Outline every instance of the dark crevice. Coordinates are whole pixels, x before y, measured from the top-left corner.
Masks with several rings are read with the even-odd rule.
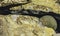
[[[60,33],[60,21],[59,17],[60,19],[60,14],[58,14],[51,12],[47,13],[43,11],[30,10],[26,10],[22,9],[23,10],[16,12],[18,13],[11,13],[11,10],[8,9],[16,6],[19,6],[27,4],[31,2],[30,0],[26,0],[29,2],[22,4],[23,3],[16,4],[12,4],[5,6],[0,7],[0,15],[7,15],[11,14],[14,15],[12,14],[20,15],[25,15],[34,16],[39,18],[43,16],[48,15],[52,16],[56,19],[57,23],[57,27],[56,32]],[[56,1],[56,3],[60,4],[60,1]],[[28,11],[26,13],[23,11]],[[37,12],[37,13],[36,14],[36,12]],[[20,14],[20,13],[21,13],[22,14]]]
[[[60,0],[58,0],[54,3],[58,3],[60,6]]]

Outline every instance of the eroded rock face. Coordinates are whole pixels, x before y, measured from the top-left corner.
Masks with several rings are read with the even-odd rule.
[[[0,1],[0,7],[5,6],[12,4],[19,4],[19,3],[21,4],[24,3],[22,4],[27,3],[27,0],[17,0],[19,1],[15,0],[4,0]]]
[[[58,1],[60,0],[49,0],[51,1],[47,0],[41,0],[35,1],[37,0],[31,0],[31,2],[27,4],[23,5],[21,5],[10,8],[10,10],[18,10],[21,8],[27,9],[38,10],[46,11],[47,12],[51,11],[55,13],[60,14],[60,9],[59,11],[60,7],[59,2]],[[23,4],[29,2],[26,0],[17,0],[19,1],[15,0],[4,0],[0,2],[0,7],[5,6],[12,4],[20,4],[18,3]],[[23,7],[21,7],[21,6],[22,6]],[[16,8],[17,8],[18,9],[16,9]]]
[[[42,25],[43,24],[38,22],[39,21],[38,18],[35,17],[32,17],[32,16],[23,16],[23,15],[7,15],[5,16],[4,15],[2,16],[0,15],[1,23],[0,23],[1,25],[0,26],[2,26],[0,32],[1,34],[0,34],[1,36],[54,36],[55,35],[55,31],[52,28],[48,28],[48,27]],[[2,33],[3,30],[3,33]],[[17,18],[19,18],[17,19]],[[14,17],[15,17],[15,18]],[[14,18],[14,19],[13,18]],[[3,26],[2,25],[3,25]]]
[[[60,7],[59,3],[60,1],[58,0],[49,0],[51,1],[47,0],[37,0],[39,1],[34,0],[30,0],[30,3],[27,3],[29,1],[25,0],[17,0],[19,1],[15,0],[2,0],[4,1],[0,1],[0,7],[10,5],[11,6],[10,4],[16,4],[18,6],[13,7],[12,5],[12,8],[8,8],[11,10],[15,10],[24,9],[29,9],[36,10],[40,10],[48,12],[52,12],[51,11],[55,13],[60,14]],[[19,7],[17,4],[23,4],[26,3],[28,4],[23,5],[19,5]]]

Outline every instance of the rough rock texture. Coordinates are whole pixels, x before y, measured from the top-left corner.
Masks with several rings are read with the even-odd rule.
[[[4,16],[4,15],[0,15],[0,36],[54,36],[55,35],[55,32],[54,29],[56,29],[57,26],[56,23],[53,22],[51,23],[50,21],[48,21],[49,20],[49,18],[48,19],[46,19],[47,17],[42,17],[42,20],[39,19],[39,18],[36,17],[33,17],[33,16],[26,16],[26,15],[6,15]],[[30,10],[31,9],[31,10],[37,10],[38,11],[39,10],[40,11],[40,10],[45,12],[53,11],[54,13],[60,14],[60,5],[58,3],[56,3],[56,0],[38,0],[37,2],[36,0],[32,0],[28,3],[29,0],[0,0],[0,13],[2,10],[4,12],[8,11],[9,10],[10,13],[10,10],[13,10],[13,11],[18,11],[18,14],[20,12],[21,9],[25,9],[25,10],[28,10],[29,9]],[[47,27],[43,25],[45,25],[45,22],[44,22],[45,20],[47,21]],[[30,14],[32,14],[29,12]],[[52,23],[54,23],[54,25]],[[48,23],[48,22],[50,22]],[[53,25],[51,26],[51,25]],[[51,27],[53,27],[51,28]],[[58,1],[58,0],[57,0]],[[26,3],[27,3],[27,4]],[[15,5],[15,6],[14,5]],[[13,7],[12,6],[13,6]],[[9,9],[8,9],[9,8]],[[27,11],[28,12],[28,11]],[[33,11],[32,11],[33,12]],[[14,13],[14,12],[13,12]],[[16,12],[15,12],[16,13]],[[26,12],[25,13],[26,13]],[[50,18],[51,19],[51,18]],[[44,20],[44,21],[43,21]],[[42,22],[41,21],[42,21]],[[44,23],[44,24],[43,23]],[[53,29],[52,29],[53,28]]]
[[[40,20],[44,26],[46,26],[54,29],[55,31],[57,28],[57,23],[55,19],[54,18],[54,17],[46,15],[46,16],[41,17]]]
[[[28,10],[29,9],[37,10],[48,11],[53,11],[55,13],[60,14],[60,10],[58,9],[60,9],[60,5],[56,3],[56,0],[41,0],[35,1],[37,0],[30,0],[32,1],[30,5],[30,3],[24,6],[26,10],[26,6]],[[57,0],[57,1],[58,1],[59,0]],[[36,6],[35,7],[35,5],[36,5]]]
[[[26,16],[20,15],[21,16],[17,15],[9,15],[3,16],[5,15],[0,15],[0,27],[1,25],[0,30],[0,36],[54,36],[55,35],[55,31],[51,28],[46,27],[42,25],[42,23],[37,22],[38,20],[38,18],[30,16]],[[19,18],[19,20],[16,19]],[[23,17],[22,18],[22,16],[23,16]],[[14,18],[14,19],[13,20],[13,18]],[[33,24],[33,25],[32,26],[32,24]]]
[[[20,24],[32,24],[32,25],[36,24],[40,24],[41,22],[40,23],[39,18],[31,16],[21,15],[17,18],[17,23]]]
[[[20,8],[28,9],[38,10],[47,11],[48,12],[49,11],[53,11],[55,13],[60,14],[60,5],[58,1],[60,0],[41,0],[35,1],[37,0],[31,0],[31,2],[27,4],[23,5],[20,5],[20,7],[19,6],[15,6],[15,7],[10,8],[10,10],[17,10],[16,7],[18,7],[18,11]],[[3,6],[4,6],[12,4],[15,4],[18,3],[16,4],[21,3],[19,4],[23,3],[27,3],[29,1],[25,0],[17,0],[19,1],[15,0],[4,0],[0,2],[0,7]],[[23,7],[21,7],[21,6],[22,6]]]
[[[27,3],[27,0],[17,0],[19,1],[15,0],[4,0],[0,1],[0,7],[5,6],[12,4],[21,4],[24,3],[22,4]]]

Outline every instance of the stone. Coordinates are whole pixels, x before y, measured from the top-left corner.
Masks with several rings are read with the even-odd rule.
[[[55,31],[57,28],[57,22],[54,17],[47,15],[46,15],[42,17],[41,16],[40,20],[44,26],[46,26],[54,29]]]
[[[1,1],[0,2],[0,7],[5,6],[12,4],[22,4],[27,3],[27,0],[17,0],[19,1],[15,0],[3,0]]]
[[[41,25],[39,25],[38,23],[35,22],[36,21],[36,17],[31,17],[31,16],[23,16],[23,15],[20,16],[20,15],[5,15],[5,16],[4,15],[1,16],[0,14],[0,18],[1,20],[0,21],[2,22],[0,23],[1,25],[0,26],[2,26],[2,29],[0,30],[0,33],[2,33],[2,34],[0,34],[1,36],[54,36],[56,34],[55,31],[52,28],[48,28],[49,27],[43,26],[43,25],[41,26]],[[16,20],[14,20],[14,19],[17,19],[18,16],[20,19],[22,19],[22,20],[19,21],[17,22],[21,22],[21,23],[17,23]],[[33,21],[32,23],[30,22],[30,24],[29,23],[24,23],[24,20],[23,19],[25,18],[26,19],[26,22],[29,22],[29,20]],[[1,32],[1,30],[3,30],[3,33]],[[14,18],[15,16],[16,18]],[[35,19],[35,21],[33,21]],[[23,23],[22,25],[21,23]],[[33,26],[32,24],[34,24]],[[35,18],[33,19],[33,18]],[[13,17],[13,18],[12,17]],[[31,17],[31,18],[30,17]],[[14,19],[13,19],[14,18]],[[31,19],[32,19],[32,20]],[[22,21],[23,20],[23,21]],[[28,20],[28,21],[27,21]],[[22,22],[21,22],[22,21]],[[41,24],[41,23],[40,23]],[[3,25],[3,26],[2,25]]]

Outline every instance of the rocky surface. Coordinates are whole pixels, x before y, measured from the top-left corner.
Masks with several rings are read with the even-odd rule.
[[[22,9],[42,10],[42,11],[46,11],[46,12],[52,11],[53,12],[58,14],[60,14],[60,10],[59,9],[60,9],[60,5],[58,4],[59,2],[58,2],[59,0],[51,0],[49,1],[49,0],[38,0],[37,2],[36,0],[31,0],[30,3],[27,3],[28,1],[27,0],[18,0],[18,1],[17,0],[3,0],[3,1],[0,1],[0,7],[2,7],[2,6],[7,6],[10,5],[10,7],[11,7],[11,3],[13,5],[12,8],[9,8],[10,10],[19,10],[21,7]],[[27,3],[27,4],[24,4],[24,3]],[[19,5],[17,5],[18,3]],[[15,7],[14,5],[16,5]],[[13,4],[14,4],[14,5]],[[22,4],[22,5],[21,4]],[[23,4],[24,4],[24,5]],[[14,7],[13,6],[14,6]],[[16,9],[17,8],[17,9]]]
[[[0,0],[0,7],[5,6],[12,4],[20,4],[24,3],[22,4],[27,3],[27,0],[17,0],[19,1],[15,0],[1,0],[3,1]]]
[[[38,18],[33,16],[29,16],[29,15],[0,15],[0,36],[55,36],[57,34],[55,32],[54,29],[56,29],[57,28],[57,24],[54,18],[50,16],[49,17],[46,16],[46,17],[45,16],[41,18]],[[51,0],[49,1],[49,0],[38,0],[37,2],[36,0],[32,0],[28,3],[29,0],[19,0],[17,1],[17,0],[0,0],[0,12],[4,13],[4,12],[7,12],[8,11],[10,13],[11,11],[10,10],[12,10],[12,13],[16,13],[18,11],[19,14],[20,12],[25,14],[25,13],[28,13],[28,14],[40,14],[40,12],[44,11],[44,12],[48,12],[49,13],[51,11],[55,13],[60,14],[60,10],[59,9],[60,9],[60,5],[58,3],[56,3],[58,0]],[[23,11],[23,10],[27,10],[27,11]],[[36,10],[36,11],[33,11],[33,10]],[[13,12],[13,11],[16,11],[16,12]],[[50,19],[50,22],[49,19]],[[22,9],[24,9],[22,10]],[[41,19],[43,19],[41,20]],[[53,20],[51,21],[51,20]],[[47,25],[45,26],[45,25]],[[22,10],[22,11],[21,10]],[[43,14],[43,13],[42,14]],[[38,16],[38,15],[37,15]]]
[[[54,29],[55,31],[57,28],[57,22],[54,18],[54,17],[47,15],[42,17],[41,16],[40,20],[44,26],[46,26]]]
[[[41,25],[43,24],[38,22],[38,18],[30,16],[17,15],[9,15],[3,16],[5,15],[0,15],[0,22],[1,20],[0,26],[3,26],[1,27],[0,28],[0,36],[54,36],[56,34],[54,30],[52,28],[48,28],[48,27]],[[23,16],[23,17],[22,18],[22,16]],[[20,19],[17,19],[18,18]]]

